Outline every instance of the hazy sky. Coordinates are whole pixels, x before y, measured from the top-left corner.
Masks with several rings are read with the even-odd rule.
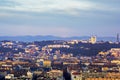
[[[103,36],[114,36],[118,33],[120,32],[120,0],[0,0],[0,36],[8,36],[27,35],[45,35],[64,36],[88,36],[92,35]]]

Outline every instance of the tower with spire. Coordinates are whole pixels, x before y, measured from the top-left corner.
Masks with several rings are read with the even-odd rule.
[[[117,33],[117,43],[119,43],[119,33]]]

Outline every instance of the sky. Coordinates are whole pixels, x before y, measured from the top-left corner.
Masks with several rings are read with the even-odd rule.
[[[0,0],[0,36],[16,36],[33,35],[31,36],[40,35],[49,35],[65,37],[78,36],[88,36],[92,35],[103,36],[116,36],[116,34],[120,32],[120,0]]]

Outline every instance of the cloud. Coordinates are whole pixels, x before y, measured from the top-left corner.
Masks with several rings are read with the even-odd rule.
[[[28,11],[33,12],[37,12],[42,13],[46,12],[51,13],[66,14],[78,15],[81,12],[79,11],[86,10],[90,10],[94,9],[98,10],[96,9],[103,10],[108,10],[109,8],[102,5],[101,7],[101,3],[99,6],[98,4],[91,1],[91,2],[88,0],[84,1],[86,0],[4,0],[6,1],[0,3],[5,6],[0,6],[0,10],[6,10],[19,11],[30,12]]]
[[[96,1],[92,0],[91,1],[87,0],[3,0],[0,4],[0,10],[3,11],[11,11],[15,12],[14,11],[18,12],[22,11],[20,12],[29,12],[42,13],[57,14],[61,14],[72,15],[77,16],[85,13],[81,13],[87,11],[88,11],[88,13],[92,11],[103,11],[118,12],[120,13],[118,5],[116,7],[115,4],[112,4],[112,5],[107,2],[109,1],[103,1],[105,0],[100,1]],[[113,0],[112,0],[108,2],[113,2]],[[115,0],[116,4],[118,1],[116,2]]]
[[[55,11],[62,12],[73,12],[75,8],[76,9],[86,9],[90,8],[91,4],[85,2],[81,2],[74,0],[75,1],[71,0],[59,0],[61,1],[57,0],[8,0],[8,3],[4,4],[5,6],[1,6],[0,9],[8,10],[23,11],[39,12],[49,12],[54,13]],[[10,6],[10,7],[6,5],[11,5],[13,6]],[[15,4],[13,5],[13,1]],[[5,3],[4,1],[3,3]],[[17,5],[18,4],[20,5]]]
[[[119,6],[120,0],[1,0],[0,3],[0,30],[1,34],[12,35],[34,35],[41,34],[45,35],[52,34],[50,35],[69,36],[82,34],[89,34],[95,31],[97,31],[95,33],[99,32],[101,35],[101,32],[107,32],[102,30],[105,26],[107,28],[103,30],[110,30],[112,31],[115,26],[119,28],[120,23],[119,22],[120,20],[118,16],[120,16],[120,4]],[[4,29],[1,28],[4,27]]]

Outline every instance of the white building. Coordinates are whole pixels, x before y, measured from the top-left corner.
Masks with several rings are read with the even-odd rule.
[[[9,74],[5,76],[5,79],[14,79],[14,74]]]
[[[27,73],[27,77],[30,78],[34,77],[33,76],[33,72],[32,74],[29,70]]]

